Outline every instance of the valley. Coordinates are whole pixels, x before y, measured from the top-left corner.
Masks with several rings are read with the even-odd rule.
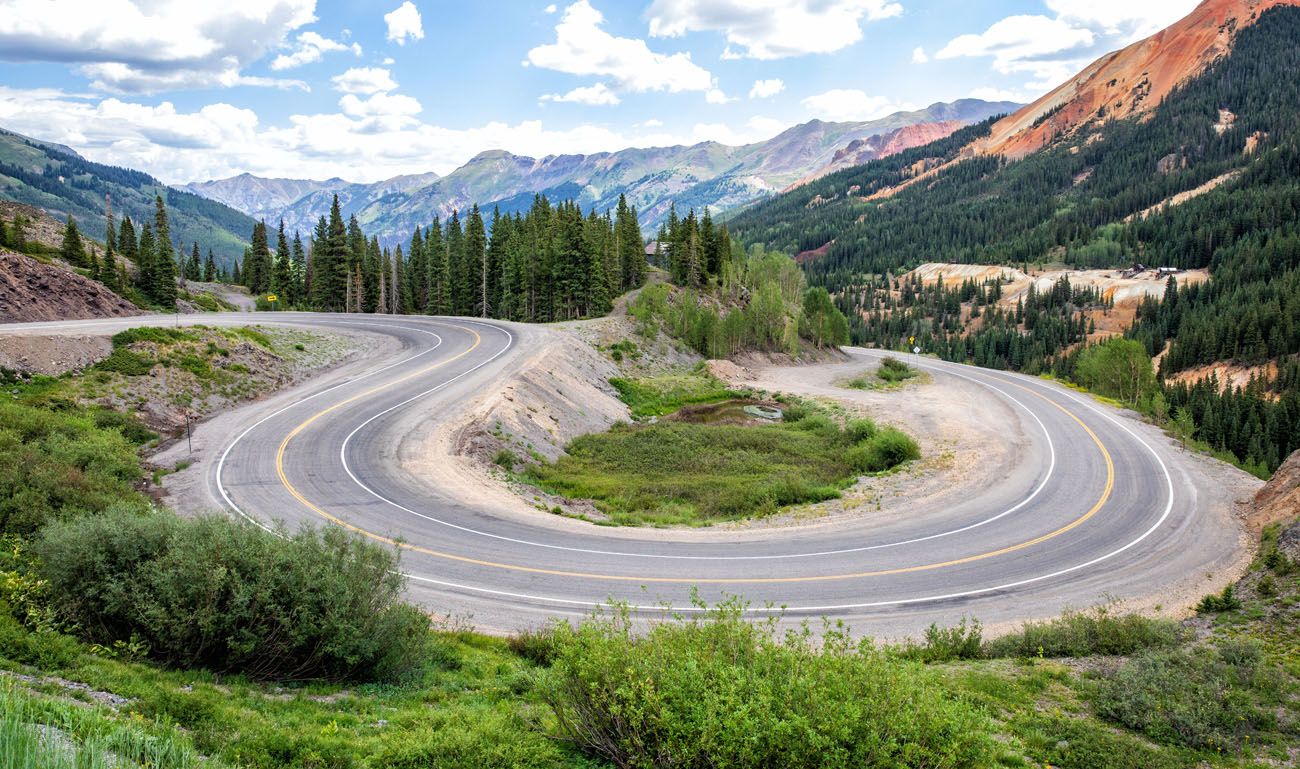
[[[13,19],[0,32],[0,380],[0,769],[140,766],[155,769],[716,769],[1272,769],[1300,762],[1300,83],[1300,4],[1295,0],[1202,0],[1122,5],[1029,0],[948,8],[930,1],[735,3],[579,0],[539,7],[270,0],[255,9],[127,0],[104,12],[0,1]]]

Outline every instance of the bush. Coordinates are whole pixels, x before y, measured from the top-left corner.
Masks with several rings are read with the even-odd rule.
[[[180,329],[163,327],[138,327],[125,330],[114,335],[111,339],[114,348],[123,348],[138,342],[148,342],[160,345],[165,345],[181,341],[189,341],[197,338],[194,334]]]
[[[1272,727],[1275,720],[1272,714],[1256,704],[1254,694],[1263,693],[1276,686],[1276,672],[1265,667],[1260,649],[1249,642],[1226,642],[1218,649],[1205,648],[1147,651],[1135,657],[1102,683],[1096,701],[1098,715],[1143,733],[1156,742],[1199,749],[1235,749],[1255,730]]]
[[[503,448],[496,453],[493,459],[493,463],[508,471],[513,471],[514,467],[518,463],[518,459],[514,453],[508,449]]]
[[[717,402],[744,395],[730,390],[724,383],[704,371],[698,371],[687,374],[673,374],[635,379],[611,378],[610,383],[619,393],[621,399],[630,407],[633,417],[661,416],[671,413],[687,405]]]
[[[991,641],[985,645],[985,654],[990,657],[1082,657],[1098,655],[1130,655],[1147,649],[1175,647],[1185,641],[1187,635],[1179,623],[1169,620],[1147,618],[1137,614],[1112,615],[1107,607],[1102,606],[1087,612],[1066,612],[1061,617],[1045,622],[1030,622],[1023,625],[1020,631]]]
[[[919,375],[917,370],[893,357],[885,357],[876,373],[879,379],[892,384],[896,384]]]
[[[136,510],[144,509],[148,502],[131,487],[141,476],[139,459],[134,446],[116,429],[104,429],[96,424],[99,413],[76,409],[54,412],[4,400],[0,405],[0,532],[30,535],[49,521],[100,512],[111,507],[124,505]]]
[[[258,679],[395,680],[414,668],[427,640],[428,618],[413,607],[398,602],[404,580],[398,575],[396,554],[338,528],[306,529],[289,538],[276,537],[248,524],[215,517],[188,521],[164,514],[138,515],[116,513],[55,525],[46,530],[35,548],[56,610],[90,639],[105,645],[137,639],[147,645],[151,656],[170,665],[243,673]]]
[[[925,632],[925,642],[921,645],[912,644],[903,648],[902,655],[907,658],[929,663],[976,659],[982,656],[982,625],[976,620],[963,617],[956,626],[942,628],[936,624],[931,624]]]
[[[849,421],[845,426],[844,431],[847,442],[855,444],[874,438],[878,434],[878,429],[874,422],[869,419],[857,419]]]
[[[882,430],[868,441],[859,444],[848,450],[846,457],[855,471],[862,473],[882,472],[903,463],[920,457],[919,448],[913,439],[895,428],[890,427]]]
[[[1206,614],[1233,611],[1241,608],[1241,602],[1235,595],[1234,585],[1230,584],[1225,587],[1221,593],[1208,595],[1202,598],[1197,607],[1198,613]]]
[[[667,621],[637,634],[625,610],[589,620],[577,627],[555,626],[555,663],[539,680],[539,694],[554,712],[556,735],[589,754],[623,767],[733,768],[760,767],[970,767],[988,764],[992,748],[988,723],[970,705],[949,696],[941,682],[918,664],[899,660],[831,630],[819,640],[806,633],[778,637],[774,625],[747,623],[734,601],[697,621]]]
[[[81,647],[75,638],[51,630],[31,631],[24,627],[14,617],[8,604],[0,602],[0,657],[47,670],[54,670],[71,665],[81,653]]]
[[[96,363],[93,368],[97,370],[120,374],[124,376],[143,376],[148,374],[156,363],[153,359],[124,347],[116,347],[108,357]]]

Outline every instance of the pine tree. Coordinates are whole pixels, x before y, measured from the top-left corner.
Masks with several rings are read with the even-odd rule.
[[[294,293],[293,257],[285,231],[283,218],[279,223],[277,242],[271,285],[271,290],[279,297],[281,307],[292,302]]]
[[[177,296],[176,266],[165,205],[160,195],[155,196],[155,228],[154,237],[157,250],[153,259],[152,299],[158,304],[169,309],[174,308]]]
[[[302,241],[299,233],[295,232],[292,248],[292,265],[289,301],[293,306],[299,306],[303,302],[305,295],[306,257]]]
[[[88,277],[93,280],[100,281],[101,277],[100,272],[100,264],[97,255],[96,249],[92,246],[87,257]]]
[[[218,280],[217,270],[214,259],[213,252],[209,248],[204,264],[202,281],[211,283]]]
[[[60,257],[69,264],[79,267],[87,266],[88,262],[83,242],[79,233],[75,219],[70,214],[66,221],[60,252]]]
[[[197,242],[193,242],[190,256],[185,266],[184,275],[185,279],[189,281],[199,281],[203,280],[203,272],[199,249]]]
[[[147,298],[152,299],[154,293],[156,249],[154,234],[151,226],[148,222],[144,222],[141,228],[136,257],[137,268],[136,283],[138,290]],[[126,231],[126,222],[122,232]]]

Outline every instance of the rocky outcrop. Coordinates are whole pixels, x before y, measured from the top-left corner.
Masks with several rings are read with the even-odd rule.
[[[1256,495],[1253,507],[1247,519],[1247,524],[1254,532],[1274,523],[1285,522],[1300,517],[1300,451],[1296,451],[1284,462],[1269,481]]]
[[[40,262],[30,257],[10,251],[0,250],[0,323],[22,322],[133,316],[143,314],[140,308],[98,283],[66,269]]]

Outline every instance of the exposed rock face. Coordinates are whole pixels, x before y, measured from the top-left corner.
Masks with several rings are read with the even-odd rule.
[[[840,170],[897,154],[912,148],[922,146],[946,137],[968,124],[961,121],[948,120],[910,125],[882,135],[854,140],[835,152],[830,162],[792,185],[791,189]]]
[[[1189,16],[1148,38],[1119,51],[1107,54],[1044,97],[997,123],[990,136],[974,144],[975,151],[1017,158],[1030,154],[1092,120],[1108,121],[1153,110],[1177,85],[1203,71],[1213,61],[1229,51],[1234,33],[1257,20],[1262,12],[1274,6],[1299,4],[1300,0],[1205,0]]]
[[[0,249],[0,323],[131,316],[143,314],[142,310],[97,282],[65,269],[43,263],[24,255]]]
[[[1296,451],[1284,462],[1269,481],[1256,495],[1253,509],[1247,521],[1249,527],[1257,531],[1273,523],[1281,522],[1300,517],[1300,451]]]

